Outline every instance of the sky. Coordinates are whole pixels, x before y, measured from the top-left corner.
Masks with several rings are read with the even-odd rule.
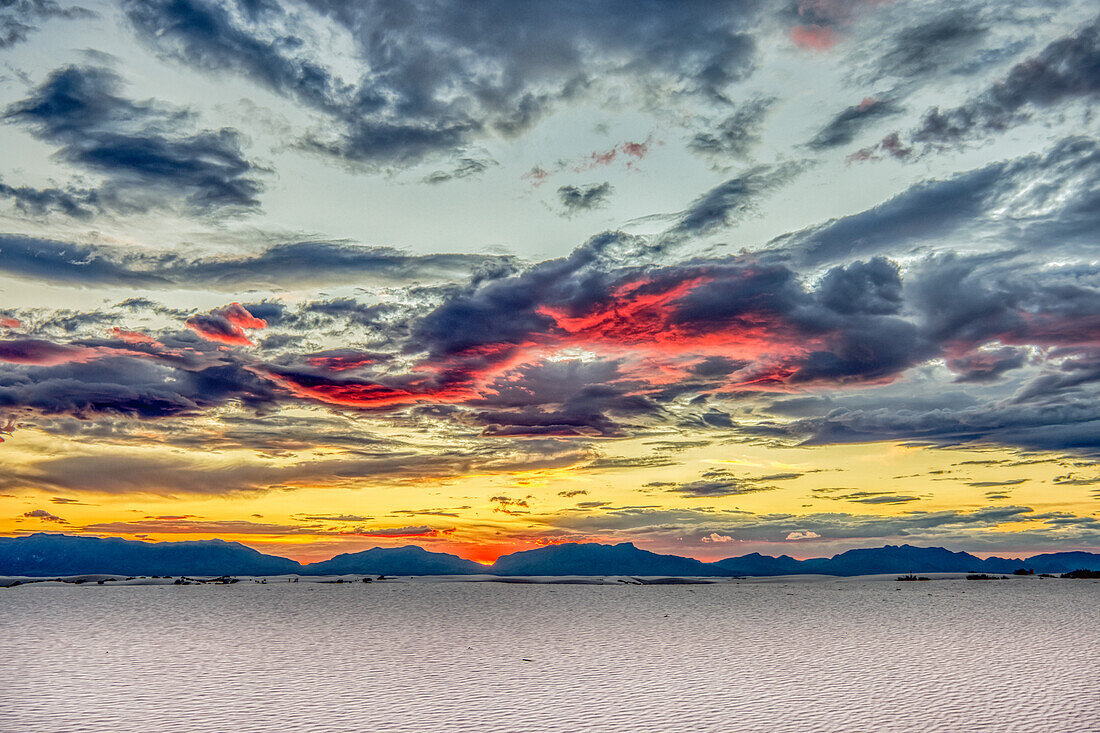
[[[0,535],[47,531],[153,540],[224,539],[306,561],[378,546],[417,545],[478,560],[558,542],[616,542],[709,560],[756,552],[808,557],[885,544],[937,545],[989,555],[1100,548],[1100,82],[1100,17],[1087,1],[796,0],[459,2],[416,0],[0,0],[0,423]]]

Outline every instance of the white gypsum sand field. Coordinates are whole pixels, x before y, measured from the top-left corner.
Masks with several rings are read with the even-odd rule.
[[[997,730],[1090,731],[1100,725],[1100,701],[1095,682],[1100,637],[1095,622],[1100,582],[1028,578],[989,582],[944,579],[912,584],[882,579],[787,578],[681,586],[637,586],[614,579],[581,579],[610,585],[460,582],[421,578],[369,583],[286,582],[286,578],[229,585],[147,586],[32,584],[2,590],[0,618],[8,638],[0,656],[0,730],[24,733],[87,732],[434,731],[862,731]]]

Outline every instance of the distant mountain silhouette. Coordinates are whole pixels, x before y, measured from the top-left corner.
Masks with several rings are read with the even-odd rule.
[[[795,574],[809,572],[802,568],[802,562],[786,555],[777,557],[762,555],[757,552],[738,557],[733,557],[711,563],[715,568],[719,569],[718,575],[727,576],[766,576]]]
[[[636,548],[632,543],[622,543],[617,545],[564,543],[514,553],[500,557],[488,571],[498,575],[630,575],[701,576],[718,574],[712,565],[694,559],[671,555],[662,555]]]
[[[213,540],[152,543],[114,538],[81,537],[55,534],[39,533],[19,538],[0,538],[0,574],[39,576],[91,574],[148,575],[272,575],[301,572],[301,566],[293,560],[264,554],[238,543]]]
[[[304,565],[302,573],[327,575],[332,574],[434,575],[452,575],[486,573],[491,571],[486,566],[446,553],[429,552],[418,546],[407,546],[396,548],[374,548],[361,552],[340,554],[328,560]]]
[[[767,576],[796,574],[859,575],[945,572],[1006,574],[1023,567],[1039,573],[1060,574],[1080,569],[1100,571],[1100,554],[1084,552],[1055,552],[1019,559],[992,557],[984,560],[965,552],[953,552],[940,547],[892,546],[850,550],[831,557],[800,560],[784,555],[775,557],[754,553],[710,563],[674,555],[664,555],[637,548],[632,544],[562,543],[504,555],[489,567],[446,553],[429,552],[418,546],[379,548],[338,555],[328,560],[303,566],[293,560],[261,553],[239,543],[216,540],[154,543],[129,540],[41,533],[15,538],[0,538],[0,575],[53,576],[88,574],[145,575],[260,575],[303,574],[466,575],[470,574],[535,575],[722,576]]]
[[[1033,569],[1040,573],[1062,573],[1077,569],[1100,571],[1100,554],[1084,552],[1059,552],[1055,553],[1047,553],[1033,556],[1022,562],[1022,566]]]
[[[802,562],[800,572],[845,576],[884,573],[931,572],[971,572],[988,569],[984,560],[965,552],[954,552],[938,547],[918,547],[910,545],[893,546],[888,545],[880,548],[853,549],[829,558],[809,559]],[[1020,566],[1016,563],[1013,568]]]

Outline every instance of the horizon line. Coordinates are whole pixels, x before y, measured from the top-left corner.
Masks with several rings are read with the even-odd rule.
[[[446,555],[491,568],[500,558],[520,553],[561,545],[592,545],[610,547],[627,544],[638,550],[660,556],[694,560],[704,564],[713,564],[724,560],[740,558],[755,554],[772,558],[787,557],[800,562],[817,559],[830,559],[851,551],[884,549],[890,547],[911,547],[917,549],[938,549],[953,553],[967,554],[982,560],[993,558],[1023,561],[1040,555],[1079,552],[1091,554],[1100,554],[1100,548],[1083,548],[1078,545],[1060,549],[1047,549],[1039,551],[1010,551],[1011,555],[999,554],[995,551],[987,553],[949,548],[943,545],[917,545],[906,542],[897,544],[885,543],[880,545],[851,547],[829,555],[812,555],[800,556],[787,553],[768,555],[757,551],[728,555],[712,560],[705,560],[689,555],[661,552],[639,547],[631,540],[616,542],[553,542],[501,554],[491,561],[477,560],[452,552],[446,552],[428,548],[416,543],[391,546],[378,545],[348,552],[339,552],[325,559],[304,562],[284,555],[271,553],[244,541],[219,538],[171,540],[132,539],[118,535],[72,534],[61,532],[36,531],[10,534],[0,534],[0,539],[16,540],[41,535],[79,539],[120,540],[151,545],[186,543],[217,542],[240,545],[266,556],[292,561],[304,566],[326,562],[342,555],[352,555],[377,549],[391,550],[415,547],[430,553]]]

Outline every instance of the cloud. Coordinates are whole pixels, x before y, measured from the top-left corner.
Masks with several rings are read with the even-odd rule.
[[[1037,512],[1027,506],[992,506],[972,510],[910,511],[897,515],[835,513],[793,514],[760,514],[701,509],[622,508],[593,513],[562,513],[545,519],[547,526],[570,531],[608,536],[643,534],[652,540],[664,539],[671,542],[693,538],[702,544],[702,538],[717,534],[738,542],[754,543],[819,542],[823,549],[838,541],[864,543],[868,540],[917,544],[952,545],[964,544],[975,549],[1020,547],[1031,541],[1055,547],[1078,543],[1091,547],[1100,537],[1094,527],[1095,518]],[[994,533],[987,530],[998,527],[1002,528]]]
[[[879,504],[888,505],[906,504],[910,502],[919,501],[919,497],[903,495],[898,495],[882,492],[856,492],[847,495],[832,497],[832,498],[864,504],[879,505]]]
[[[492,475],[565,467],[580,463],[587,454],[582,446],[527,441],[516,443],[500,440],[489,453],[476,446],[458,447],[442,454],[403,446],[380,451],[350,451],[322,458],[275,462],[261,457],[251,460],[198,453],[183,455],[119,452],[108,454],[77,454],[41,459],[0,476],[0,488],[40,489],[46,487],[74,494],[142,494],[171,497],[191,495],[208,496],[255,495],[270,491],[320,487],[362,489],[371,485],[422,485],[423,481],[477,474]],[[506,506],[513,511],[516,503]]]
[[[1006,76],[963,104],[946,110],[936,107],[927,112],[920,126],[911,132],[911,137],[916,142],[931,145],[955,146],[975,137],[1001,131],[1028,118],[1030,110],[1054,107],[1076,99],[1094,98],[1100,91],[1100,21],[1094,20],[1070,34],[1051,43],[1035,56],[1013,66]]]
[[[749,477],[737,477],[730,471],[722,469],[714,469],[703,473],[699,480],[675,484],[665,490],[669,492],[692,498],[715,498],[744,495],[776,490],[780,487],[759,482],[762,480]]]
[[[363,537],[437,537],[441,535],[453,533],[455,529],[439,529],[422,525],[420,526],[407,526],[403,527],[370,529],[362,528],[342,534],[352,534]]]
[[[119,521],[92,523],[81,527],[81,532],[92,533],[133,534],[179,534],[264,535],[280,536],[285,535],[308,535],[325,533],[320,525],[293,525],[253,522],[245,520],[209,520],[197,519],[186,516],[164,516],[132,521]]]
[[[213,3],[200,0],[128,0],[123,8],[138,37],[165,54],[206,72],[238,74],[324,115],[330,123],[303,136],[301,146],[312,151],[370,165],[408,165],[430,156],[461,156],[468,146],[493,135],[508,138],[523,134],[561,104],[613,83],[626,83],[672,101],[661,89],[676,84],[678,92],[722,100],[727,86],[750,74],[756,44],[745,29],[754,14],[751,4],[735,1],[668,7],[628,0],[578,7],[564,0],[546,2],[519,14],[504,0],[478,4],[381,2],[368,7],[325,0],[243,7],[243,3]],[[345,31],[357,46],[348,58],[350,82],[325,59],[323,33],[315,28],[332,22]]]
[[[608,181],[597,184],[590,184],[581,186],[569,185],[559,187],[557,193],[565,214],[571,216],[582,212],[600,208],[606,205],[614,189]]]
[[[846,27],[860,16],[887,0],[798,0],[792,4],[794,11],[793,15],[797,23],[790,28],[789,35],[791,39],[797,46],[813,51],[825,51],[831,48],[842,39]]]
[[[41,521],[65,524],[69,524],[66,520],[41,509],[38,509],[26,512],[22,516],[26,518],[40,519]]]
[[[44,217],[54,211],[75,219],[88,220],[104,208],[102,197],[97,189],[68,187],[66,188],[52,187],[41,189],[28,186],[13,186],[0,182],[0,197],[11,198],[18,211],[31,216]]]
[[[835,116],[809,141],[808,146],[814,150],[826,150],[851,143],[862,130],[877,121],[900,113],[901,109],[896,103],[888,99],[877,99],[869,97],[864,99],[858,104],[847,107]]]
[[[874,63],[876,76],[906,79],[931,75],[966,61],[974,61],[974,48],[989,35],[990,30],[976,14],[951,9],[947,12],[925,20],[921,20],[898,30],[891,37],[887,49]]]
[[[504,495],[490,497],[489,501],[496,505],[494,509],[495,512],[512,515],[523,514],[528,514],[530,510],[530,505],[526,499],[522,499],[512,498]]]
[[[454,167],[448,170],[436,170],[423,178],[423,182],[434,185],[477,176],[485,172],[489,167],[497,165],[497,161],[463,157],[456,161]]]
[[[223,308],[215,309],[206,314],[197,314],[186,320],[186,325],[207,340],[233,345],[253,345],[244,329],[254,330],[266,328],[268,324],[265,320],[257,318],[237,302]]]
[[[29,34],[39,28],[31,23],[47,21],[54,18],[65,19],[83,19],[95,17],[95,13],[82,7],[70,6],[63,6],[52,0],[5,0],[0,6],[0,49],[5,49],[25,41]]]
[[[1027,349],[1004,346],[999,348],[985,348],[968,352],[960,356],[950,358],[947,363],[950,369],[957,374],[955,382],[987,383],[996,381],[1009,371],[1021,368],[1027,363],[1029,356]]]
[[[154,289],[199,289],[236,290],[251,287],[283,288],[338,283],[390,283],[453,278],[476,273],[487,275],[514,270],[515,258],[509,256],[466,254],[440,254],[412,255],[389,247],[374,247],[343,242],[302,241],[272,245],[258,252],[189,258],[174,253],[134,251],[107,245],[80,244],[12,234],[0,234],[0,272],[49,282],[84,286],[109,285],[138,286]]]
[[[65,414],[82,417],[97,413],[153,418],[196,413],[232,400],[252,409],[276,404],[277,392],[273,385],[250,372],[241,363],[230,360],[209,359],[201,354],[141,353],[131,349],[148,347],[128,343],[125,350],[105,346],[93,347],[61,345],[44,342],[11,341],[0,344],[0,360],[15,364],[11,366],[0,365],[0,405],[28,409],[47,415]]]
[[[982,217],[988,209],[987,205],[997,189],[1007,180],[1007,163],[995,163],[985,167],[953,175],[947,179],[923,181],[872,208],[859,213],[835,219],[828,222],[776,240],[772,244],[789,256],[797,254],[806,265],[815,265],[875,254],[904,252],[905,248],[929,244]]]
[[[759,97],[739,105],[735,112],[725,118],[711,129],[695,134],[687,144],[690,151],[709,157],[717,163],[727,163],[732,159],[745,159],[761,140],[760,132],[767,113],[776,100],[770,97]]]
[[[105,183],[95,192],[37,192],[38,204],[45,208],[67,208],[82,216],[93,208],[120,211],[142,211],[180,200],[189,212],[206,215],[257,208],[262,187],[257,176],[263,172],[242,155],[240,134],[230,128],[189,132],[192,113],[153,101],[135,102],[120,95],[122,81],[114,71],[98,66],[67,66],[50,73],[28,98],[8,106],[2,115],[5,120],[26,125],[37,138],[58,146],[58,155],[69,163],[102,175]],[[35,196],[26,191],[15,197],[26,206]]]
[[[1030,480],[1026,478],[1016,479],[1000,481],[979,481],[966,483],[968,486],[981,488],[1015,486],[1025,483]]]
[[[700,237],[733,225],[753,214],[762,198],[791,182],[804,169],[800,163],[784,163],[776,166],[755,166],[715,187],[697,198],[679,215],[676,222],[665,234],[672,237]]]

